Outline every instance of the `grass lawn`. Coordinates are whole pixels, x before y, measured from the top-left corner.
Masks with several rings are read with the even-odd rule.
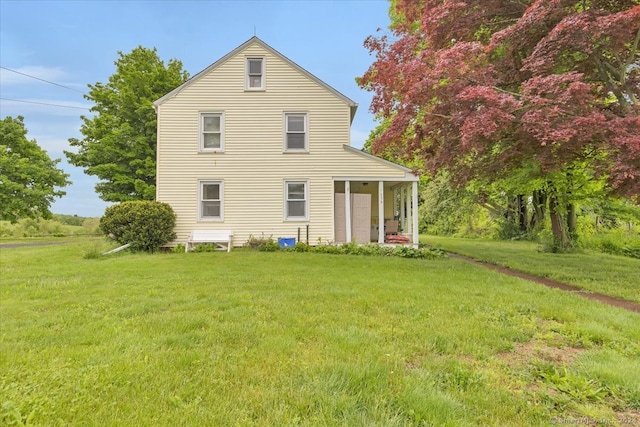
[[[482,240],[422,235],[420,241],[424,244],[433,246],[495,264],[509,267],[516,270],[576,285],[590,291],[597,292],[633,301],[640,302],[640,260],[628,257],[591,252],[559,254],[540,252],[538,243],[523,241],[506,241]]]
[[[614,426],[640,422],[640,316],[453,259],[429,260],[281,252],[267,253],[247,251],[155,255],[122,253],[97,259],[86,258],[95,243],[75,243],[53,246],[0,249],[0,425],[198,426],[202,425],[311,426],[542,426],[588,419]]]

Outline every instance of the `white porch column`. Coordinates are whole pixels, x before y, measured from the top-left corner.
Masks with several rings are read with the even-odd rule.
[[[407,234],[412,235],[413,216],[412,203],[412,195],[409,190],[408,186],[404,187],[405,191],[405,205],[407,210],[406,219],[406,227],[403,228],[403,234]]]
[[[402,185],[399,189],[399,213],[400,211],[399,220],[400,227],[402,230],[406,230],[405,215],[405,189]]]
[[[350,186],[350,181],[345,181],[345,212],[346,218],[345,216],[346,232],[346,243],[350,243],[352,239],[352,234],[351,213],[351,209]]]
[[[399,215],[399,209],[396,203],[397,203],[398,197],[398,191],[397,187],[393,187],[393,193],[392,212],[392,219],[395,219],[397,211]]]
[[[418,247],[419,243],[419,234],[418,219],[419,215],[418,200],[418,182],[414,181],[412,184],[412,218],[413,222],[412,229],[412,242],[414,247]]]
[[[382,244],[384,241],[385,232],[384,227],[384,182],[379,180],[378,185],[378,243]]]

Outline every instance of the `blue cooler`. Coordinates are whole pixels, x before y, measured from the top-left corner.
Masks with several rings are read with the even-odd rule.
[[[295,246],[295,238],[278,238],[278,245],[282,248],[292,247]]]

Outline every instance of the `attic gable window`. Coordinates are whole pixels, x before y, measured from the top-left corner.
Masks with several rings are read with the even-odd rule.
[[[246,89],[251,90],[262,90],[265,88],[264,79],[264,58],[260,57],[253,57],[251,58],[247,58],[246,67]]]

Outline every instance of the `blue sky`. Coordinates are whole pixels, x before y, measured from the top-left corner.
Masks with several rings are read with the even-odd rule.
[[[358,88],[354,78],[363,74],[374,59],[363,46],[365,38],[388,26],[388,1],[382,0],[197,1],[46,1],[0,0],[0,66],[65,86],[59,87],[0,68],[0,104],[0,117],[23,115],[30,139],[35,139],[51,158],[62,160],[58,166],[71,175],[72,185],[65,188],[67,194],[52,205],[53,213],[101,216],[108,204],[99,199],[94,189],[97,180],[67,162],[62,150],[70,150],[68,138],[80,138],[81,114],[88,115],[92,104],[83,98],[87,85],[106,81],[115,71],[114,61],[118,58],[118,50],[126,54],[136,47],[156,48],[161,60],[179,59],[190,74],[194,75],[256,34],[262,40],[360,105],[352,127],[352,146],[360,149],[375,123],[369,109],[371,94]],[[5,99],[62,105],[56,106],[10,101]]]

